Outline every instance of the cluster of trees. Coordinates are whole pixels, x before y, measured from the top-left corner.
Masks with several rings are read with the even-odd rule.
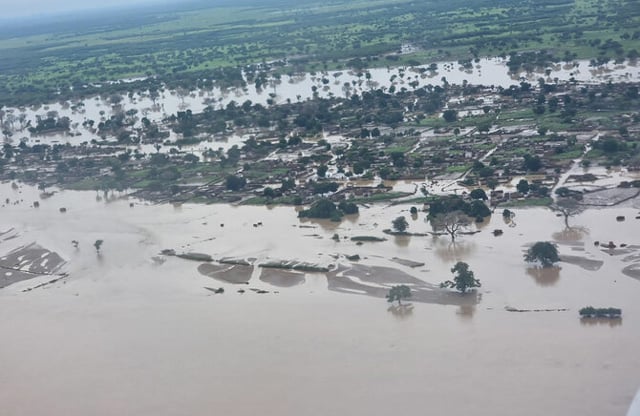
[[[309,209],[299,211],[298,216],[300,218],[306,218],[329,219],[333,221],[340,221],[344,215],[358,214],[359,210],[357,205],[353,203],[342,201],[337,205],[327,198],[322,198],[314,202],[313,202]]]
[[[473,221],[480,222],[485,218],[491,215],[491,211],[483,201],[479,192],[474,192],[474,196],[479,199],[473,199],[469,202],[458,196],[449,196],[441,197],[431,202],[429,209],[428,219],[435,231],[442,231],[450,235],[452,241],[455,241],[456,235],[471,225]]]
[[[471,201],[467,201],[460,197],[455,195],[453,196],[443,196],[438,198],[430,203],[428,215],[430,219],[446,213],[459,212],[471,218],[481,221],[485,218],[491,215],[491,211],[481,199],[475,199]]]
[[[36,126],[32,126],[28,128],[29,132],[33,134],[37,134],[55,131],[68,131],[70,127],[70,119],[67,117],[59,117],[56,115],[54,116],[50,115],[45,118],[37,116],[36,121]]]

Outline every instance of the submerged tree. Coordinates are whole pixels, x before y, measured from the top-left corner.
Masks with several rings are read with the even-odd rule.
[[[581,213],[585,208],[575,199],[571,197],[567,197],[565,198],[558,198],[556,202],[551,205],[551,209],[559,212],[563,215],[566,228],[570,228],[568,221],[570,217],[573,217]]]
[[[97,253],[100,253],[100,250],[103,243],[103,240],[101,239],[99,239],[94,242],[94,246],[96,250]]]
[[[401,305],[401,299],[407,299],[411,297],[411,290],[408,286],[404,285],[398,285],[391,288],[389,292],[386,296],[388,302],[391,303],[397,300],[399,305]]]
[[[393,229],[397,232],[404,233],[408,227],[409,224],[404,216],[400,216],[395,219],[392,222]]]
[[[469,269],[469,265],[464,262],[457,262],[451,270],[454,275],[453,280],[449,280],[441,283],[440,288],[453,288],[464,294],[469,289],[482,286],[478,279],[475,279],[474,272]]]
[[[442,213],[435,216],[431,219],[431,225],[435,231],[444,231],[450,235],[452,242],[455,242],[455,236],[462,230],[470,226],[472,218],[460,211],[451,211],[453,212]]]
[[[524,256],[525,261],[530,263],[539,262],[544,267],[550,267],[556,262],[560,261],[556,245],[549,242],[544,242],[538,241],[533,246],[528,249]]]

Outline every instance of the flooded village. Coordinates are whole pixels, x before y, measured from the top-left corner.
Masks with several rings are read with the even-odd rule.
[[[4,136],[0,166],[0,308],[3,343],[0,349],[0,398],[5,414],[58,414],[206,414],[220,409],[232,414],[385,414],[405,408],[436,414],[601,415],[623,414],[640,384],[637,333],[640,326],[640,111],[636,62],[590,68],[587,62],[561,64],[534,72],[510,73],[498,59],[415,67],[340,71],[245,78],[246,87],[185,91],[143,89],[132,80],[130,93],[2,109]],[[457,261],[467,263],[482,286],[463,294],[442,287]],[[539,240],[556,245],[560,259],[551,268],[525,262],[523,255]],[[432,221],[443,206],[462,210],[469,219],[454,233]],[[621,308],[621,318],[581,318],[577,312],[585,306]],[[412,296],[401,304],[385,302],[390,288],[408,285]]]

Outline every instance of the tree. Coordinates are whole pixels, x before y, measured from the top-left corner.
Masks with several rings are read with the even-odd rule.
[[[394,230],[401,233],[404,233],[408,227],[408,223],[404,216],[400,216],[398,217],[392,221],[392,225]]]
[[[482,189],[478,188],[473,190],[472,190],[469,195],[472,199],[482,200],[486,201],[488,198],[485,191]]]
[[[233,175],[229,175],[226,179],[225,184],[226,184],[226,188],[232,191],[237,191],[243,188],[246,184],[246,180],[245,178]]]
[[[337,221],[341,221],[340,220],[342,216],[342,212],[338,209],[334,203],[328,199],[323,198],[314,202],[309,209],[300,211],[298,214],[298,218],[314,218],[329,219]]]
[[[524,155],[524,164],[523,162],[524,168],[528,171],[537,171],[542,167],[542,163],[539,157],[535,155],[533,156],[529,154],[525,154],[527,155]]]
[[[339,210],[340,210],[346,215],[358,214],[359,213],[359,209],[357,205],[351,202],[341,201],[338,205]]]
[[[523,194],[527,194],[529,192],[530,188],[528,181],[524,179],[521,179],[516,186],[517,191]]]
[[[538,241],[533,246],[528,249],[524,256],[525,261],[530,263],[539,262],[541,263],[542,267],[550,267],[556,262],[560,261],[558,253],[557,246],[549,242],[544,242]]]
[[[328,170],[328,167],[325,165],[320,165],[317,169],[317,175],[320,177],[325,177]]]
[[[453,122],[457,120],[457,112],[456,110],[448,109],[443,112],[443,119],[448,122]]]
[[[556,202],[551,205],[551,209],[559,212],[563,215],[566,228],[570,228],[568,221],[569,217],[572,217],[582,212],[585,208],[575,199],[570,197],[568,198],[558,198]]]
[[[404,285],[398,285],[391,288],[389,292],[386,296],[388,302],[391,303],[397,300],[399,305],[401,305],[401,299],[407,299],[411,297],[411,290],[408,286]]]
[[[103,240],[99,239],[94,242],[94,246],[96,250],[96,251],[99,255],[101,247],[103,243]]]
[[[451,271],[454,275],[453,280],[449,280],[441,283],[440,288],[454,288],[464,294],[469,289],[482,286],[478,279],[475,279],[474,272],[469,269],[469,265],[464,262],[457,262]]]
[[[442,213],[435,216],[431,219],[431,225],[435,231],[444,231],[450,235],[452,242],[454,242],[456,234],[460,231],[468,227],[471,223],[472,219],[461,211],[451,211],[453,212]]]

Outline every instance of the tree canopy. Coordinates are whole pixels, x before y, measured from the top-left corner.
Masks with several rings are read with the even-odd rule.
[[[340,221],[343,215],[356,214],[359,212],[358,206],[353,203],[342,201],[338,206],[330,200],[326,198],[322,198],[312,203],[309,209],[303,210],[298,213],[298,217],[303,218],[309,218],[330,219],[333,221]]]
[[[233,191],[237,191],[245,187],[245,186],[247,182],[245,178],[239,176],[233,175],[228,175],[225,181],[226,188]]]
[[[397,300],[399,305],[401,305],[401,299],[407,299],[411,297],[411,290],[408,286],[404,285],[398,285],[392,287],[389,292],[386,296],[388,302],[391,303]]]
[[[460,212],[472,218],[481,219],[491,215],[491,211],[482,200],[475,200],[468,202],[457,196],[445,196],[439,198],[431,203],[429,207],[429,215],[430,219],[442,214],[454,212]]]
[[[538,241],[533,246],[528,249],[524,256],[525,261],[531,263],[539,262],[543,267],[550,267],[556,262],[560,261],[560,258],[558,254],[557,246],[554,243]]]
[[[469,226],[473,219],[461,211],[452,211],[454,212],[442,213],[437,215],[431,219],[431,224],[435,232],[436,231],[443,231],[450,235],[452,241],[455,241],[455,238],[458,233]]]
[[[482,189],[478,188],[473,190],[472,190],[469,195],[472,199],[474,199],[486,201],[488,198],[485,191]]]
[[[479,280],[474,277],[474,272],[469,269],[469,265],[464,262],[457,262],[451,270],[454,275],[453,280],[448,280],[440,284],[440,288],[453,288],[462,293],[466,293],[467,290],[477,287],[481,287],[481,284]]]
[[[405,217],[404,216],[400,216],[398,217],[392,221],[392,225],[394,230],[401,233],[405,232],[409,225]]]

